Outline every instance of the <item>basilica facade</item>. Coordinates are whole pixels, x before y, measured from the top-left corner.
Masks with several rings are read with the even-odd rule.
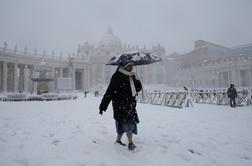
[[[170,87],[181,87],[185,86],[189,88],[226,88],[232,83],[239,87],[252,87],[252,44],[243,45],[231,48],[212,43],[202,40],[195,41],[193,50],[184,54],[179,54],[175,53],[170,55],[166,55],[165,48],[158,44],[150,48],[143,47],[141,48],[137,45],[133,45],[123,44],[119,38],[114,34],[110,26],[106,33],[96,45],[87,42],[79,46],[76,52],[67,56],[57,55],[52,54],[48,55],[45,51],[41,54],[36,51],[36,49],[32,52],[25,48],[23,52],[16,48],[10,49],[6,43],[0,49],[0,92],[26,92],[35,93],[54,92],[72,90],[83,91],[103,87],[108,84],[112,75],[115,71],[117,67],[105,65],[113,56],[130,51],[138,51],[151,52],[156,54],[163,60],[160,62],[149,65],[137,66],[135,69],[139,77],[144,84],[164,84]]]
[[[128,52],[132,51],[136,51],[151,52],[156,54],[161,57],[165,57],[165,48],[158,44],[149,49],[145,47],[141,48],[137,45],[132,46],[127,44],[123,44],[119,38],[114,34],[111,27],[109,27],[104,37],[98,42],[97,46],[96,48],[94,44],[92,45],[87,42],[83,45],[79,47],[79,53],[81,57],[88,58],[91,64],[90,69],[90,86],[95,87],[101,85],[108,84],[112,75],[115,71],[117,67],[105,65],[112,57],[119,54]],[[141,66],[137,66],[136,71],[142,81],[147,84],[152,83],[164,83],[164,80],[162,76],[165,72],[164,67],[160,62],[156,64],[147,65]]]

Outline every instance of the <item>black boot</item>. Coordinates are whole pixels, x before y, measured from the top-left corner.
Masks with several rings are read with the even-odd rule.
[[[128,145],[128,149],[133,151],[136,147],[133,143],[129,143]]]

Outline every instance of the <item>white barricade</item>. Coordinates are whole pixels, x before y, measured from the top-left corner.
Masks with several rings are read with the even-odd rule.
[[[230,100],[227,95],[227,94],[226,90],[225,92],[196,92],[190,93],[191,99],[197,103],[210,104],[225,105],[229,105]],[[251,92],[248,90],[240,90],[238,91],[237,92],[236,105],[239,106],[244,106],[244,105],[248,106],[252,105],[251,98]]]
[[[179,108],[188,107],[193,107],[192,100],[196,103],[207,104],[228,105],[229,105],[230,100],[227,95],[227,91],[215,92],[193,92],[189,94],[185,91],[181,92],[164,92],[146,93],[144,98],[142,94],[138,96],[138,101],[141,103],[147,103],[155,105],[162,105],[166,106]],[[238,90],[237,92],[236,105],[239,106],[252,106],[252,90]]]
[[[145,98],[142,97],[142,95],[138,96],[138,101],[141,103],[147,103],[155,105],[162,105],[172,107],[180,108],[193,106],[193,105],[190,98],[188,94],[188,92],[157,92],[153,93],[146,93]]]
[[[44,93],[40,95],[27,94],[21,93],[8,93],[6,94],[1,94],[0,99],[0,101],[6,102],[19,101],[46,101],[63,100],[72,100],[77,99],[77,96],[75,96],[70,94],[66,94],[48,93]]]
[[[3,101],[26,101],[27,99],[27,95],[23,93],[9,93],[9,95],[8,93],[4,99],[3,97]]]

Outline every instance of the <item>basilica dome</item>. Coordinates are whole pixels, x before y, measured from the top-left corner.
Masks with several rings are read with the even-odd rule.
[[[98,49],[109,51],[112,51],[122,49],[122,44],[120,39],[114,35],[111,27],[109,27],[106,34],[101,40],[98,44]]]

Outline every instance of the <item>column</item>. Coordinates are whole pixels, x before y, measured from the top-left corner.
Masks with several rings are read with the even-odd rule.
[[[240,87],[241,85],[240,71],[240,69],[237,69],[236,72],[236,78],[235,81],[236,79],[235,84],[236,87]]]
[[[249,72],[249,87],[252,87],[252,69],[250,69]]]
[[[88,68],[84,70],[86,78],[85,76],[86,79],[85,84],[85,89],[89,89],[90,87],[90,69]]]
[[[2,88],[2,82],[3,78],[2,73],[2,62],[0,60],[0,91],[1,93],[3,89]]]
[[[217,88],[219,87],[219,82],[218,71],[216,69],[214,77],[215,81],[214,87]]]
[[[24,91],[24,65],[20,65],[20,73],[19,82],[19,86],[18,90],[20,91]]]
[[[71,75],[71,67],[68,67],[67,70],[67,77],[69,77],[70,79]]]
[[[28,65],[24,65],[24,92],[28,92],[28,88],[29,76]]]
[[[32,81],[32,92],[33,94],[37,94],[37,85],[38,87],[37,82],[33,81]],[[35,71],[36,73],[35,68],[35,66],[33,66],[32,69],[32,73],[31,73],[34,77],[35,75]]]
[[[63,68],[59,68],[59,77],[63,77]]]
[[[219,88],[221,88],[221,72],[219,71],[217,71],[217,79],[216,80],[218,89]]]
[[[250,68],[246,69],[246,78],[247,76],[246,86],[249,87],[250,86],[251,78],[251,72],[250,74],[251,70],[249,69]]]
[[[3,92],[7,92],[7,62],[3,62]]]
[[[18,87],[19,81],[19,77],[18,68],[18,64],[16,63],[14,63],[14,92],[18,92],[18,88],[19,86]]]
[[[85,87],[85,78],[86,80],[85,75],[85,69],[82,70],[82,74],[81,79],[82,77],[81,86],[82,90],[86,90]]]
[[[220,71],[219,76],[220,84],[220,88],[222,88],[223,81],[222,80],[222,71]]]
[[[231,75],[230,83],[235,83],[235,77],[236,79],[235,75],[235,71],[236,70],[232,69],[231,72],[230,76]]]
[[[228,71],[228,88],[229,86],[232,82],[232,71]]]
[[[28,88],[30,93],[33,93],[33,83],[32,79],[34,70],[34,66],[32,64],[29,68],[29,79],[28,77],[29,81],[29,85]]]
[[[33,93],[36,94],[37,94],[37,85],[38,87],[37,82],[33,81]]]
[[[75,90],[76,89],[75,82],[76,82],[75,79],[76,79],[75,76],[75,68],[73,68],[72,71],[72,89]]]
[[[223,72],[222,70],[220,74],[220,78],[221,86],[219,87],[223,88],[224,83],[223,82]]]
[[[7,90],[11,92],[14,92],[14,79],[15,81],[14,74],[14,65],[15,64],[11,63],[8,69],[8,79]]]
[[[53,81],[52,82],[52,86],[54,93],[56,90],[56,81],[57,77],[56,79],[56,73],[55,75],[56,70],[54,66],[52,69],[52,75]]]

